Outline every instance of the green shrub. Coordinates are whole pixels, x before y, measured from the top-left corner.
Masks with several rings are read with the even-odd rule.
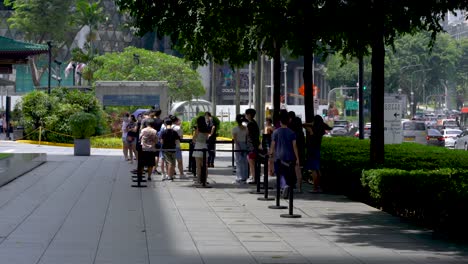
[[[96,118],[93,114],[82,112],[78,112],[72,115],[71,115],[69,119],[69,123],[71,128],[72,136],[77,139],[82,139],[91,137],[95,132],[96,130],[96,124],[97,126]]]
[[[323,176],[323,187],[329,191],[346,194],[357,199],[365,199],[366,193],[362,188],[360,180],[362,170],[382,168],[388,168],[406,170],[434,170],[444,168],[455,168],[468,170],[468,153],[439,147],[434,147],[411,143],[405,143],[398,145],[385,145],[385,160],[384,164],[374,168],[370,163],[370,141],[344,137],[334,137],[332,138],[323,138],[321,153],[321,168]]]
[[[38,91],[34,91],[23,96],[18,106],[22,120],[19,122],[24,125],[27,139],[39,140],[39,127],[42,127],[41,141],[65,143],[70,143],[73,139],[69,122],[69,117],[73,114],[81,111],[93,114],[97,118],[96,133],[98,135],[106,134],[109,130],[106,120],[107,118],[98,100],[92,92],[81,92],[77,90],[72,90],[64,88],[54,88],[50,95],[44,92]]]
[[[468,210],[468,169],[458,169],[444,168],[433,170],[415,170],[409,171],[398,169],[376,169],[363,171],[361,180],[363,185],[369,193],[375,204],[384,210],[393,214],[414,220],[436,230],[440,230],[452,233],[459,233],[468,234],[468,228],[466,224],[468,217],[465,212]]]

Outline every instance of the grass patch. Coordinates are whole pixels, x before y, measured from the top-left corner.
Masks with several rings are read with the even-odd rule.
[[[4,153],[0,153],[0,160],[3,159],[7,158],[11,156],[12,156],[12,154]]]

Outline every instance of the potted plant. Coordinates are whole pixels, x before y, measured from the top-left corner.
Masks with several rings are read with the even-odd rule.
[[[70,116],[69,122],[74,140],[74,156],[89,156],[91,148],[90,137],[94,134],[97,123],[96,117],[92,114],[84,112],[78,112]]]

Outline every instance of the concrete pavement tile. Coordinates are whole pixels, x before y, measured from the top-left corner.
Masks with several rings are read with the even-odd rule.
[[[277,242],[265,241],[254,241],[256,242],[250,241],[245,241],[247,242],[243,242],[244,246],[251,252],[268,252],[266,251],[273,252],[292,252],[295,250],[289,246],[288,245],[281,241]]]
[[[79,264],[92,264],[95,256],[95,250],[77,249],[70,248],[66,249],[60,248],[62,249],[48,249],[42,257],[41,256],[40,264],[61,263],[65,263],[70,264],[74,263]]]
[[[271,230],[264,226],[265,225],[257,224],[247,225],[231,224],[233,225],[229,225],[229,229],[233,231],[231,232],[238,233],[249,233],[253,232],[262,233],[271,233]]]
[[[240,213],[249,212],[243,207],[213,207],[213,211],[218,212],[235,212]]]
[[[258,242],[263,241],[276,242],[281,241],[281,238],[276,235],[277,234],[269,233],[257,233],[254,232],[250,233],[236,233],[236,235],[240,241],[245,242]]]
[[[23,243],[9,242],[5,242],[0,245],[0,262],[7,264],[28,264],[37,263],[40,257],[43,253],[46,248],[46,245],[39,243]]]
[[[407,257],[396,252],[390,249],[385,249],[367,245],[364,247],[360,246],[356,246],[342,247],[345,251],[362,262],[372,264],[370,263],[387,264],[393,263],[397,264],[406,263],[411,263],[411,260]]]
[[[216,215],[220,218],[224,220],[227,219],[244,219],[249,217],[253,217],[251,216],[253,215],[248,212],[241,212],[243,213],[235,212],[216,212]]]
[[[203,262],[200,256],[198,255],[156,255],[150,254],[150,264],[203,264]]]
[[[237,207],[242,206],[242,205],[235,201],[217,201],[209,202],[208,200],[208,205],[212,207]]]
[[[198,246],[199,251],[204,263],[217,264],[221,263],[225,264],[249,263],[256,263],[256,262],[245,248],[241,246],[216,246]]]
[[[252,217],[248,218],[242,219],[223,219],[224,222],[228,225],[248,225],[257,224],[261,224],[261,222],[256,219]]]
[[[252,252],[253,257],[257,260],[258,263],[267,264],[274,264],[276,263],[281,264],[285,264],[289,263],[293,264],[310,263],[306,258],[299,254],[295,252]]]

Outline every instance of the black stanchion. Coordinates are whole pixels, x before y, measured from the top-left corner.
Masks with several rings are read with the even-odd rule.
[[[208,149],[206,148],[205,148],[201,151],[203,151],[203,155],[201,172],[200,177],[200,185],[194,185],[198,188],[211,188],[211,186],[207,185],[207,166],[206,153]]]
[[[260,155],[260,157],[262,157],[264,161],[264,179],[263,183],[264,187],[264,197],[259,197],[256,199],[264,201],[270,201],[275,199],[271,197],[268,197],[268,188],[269,190],[268,183],[268,162],[269,158],[268,154],[264,155]]]
[[[273,209],[285,209],[289,207],[285,206],[280,205],[280,194],[281,196],[280,189],[280,179],[281,175],[278,173],[277,172],[276,179],[276,205],[272,205],[268,206],[268,208]]]
[[[289,210],[288,214],[281,214],[280,217],[287,218],[301,218],[301,215],[297,214],[294,214],[293,211],[294,205],[293,207],[294,195],[294,186],[289,186],[288,190],[289,190],[288,196],[289,202]],[[292,175],[295,175],[295,171],[294,164],[289,164],[283,163],[283,166],[286,166],[288,169],[288,173],[292,173]],[[292,168],[290,167],[293,166]]]
[[[255,152],[255,165],[254,177],[256,184],[256,189],[257,190],[249,192],[252,194],[263,194],[262,190],[261,192],[260,173],[260,169],[259,154],[257,150]]]
[[[233,171],[235,172],[235,153],[234,148],[235,150],[235,143],[233,138],[231,141],[231,147],[232,153],[231,151],[232,155],[231,160],[232,162],[231,167],[233,167],[234,168]]]
[[[141,161],[142,151],[138,150],[137,169],[137,174],[135,178],[136,179],[131,181],[138,183],[135,185],[131,185],[131,187],[141,188],[143,187],[147,187],[147,185],[143,185],[140,183],[147,182],[143,177],[143,169],[144,169],[141,163]]]

